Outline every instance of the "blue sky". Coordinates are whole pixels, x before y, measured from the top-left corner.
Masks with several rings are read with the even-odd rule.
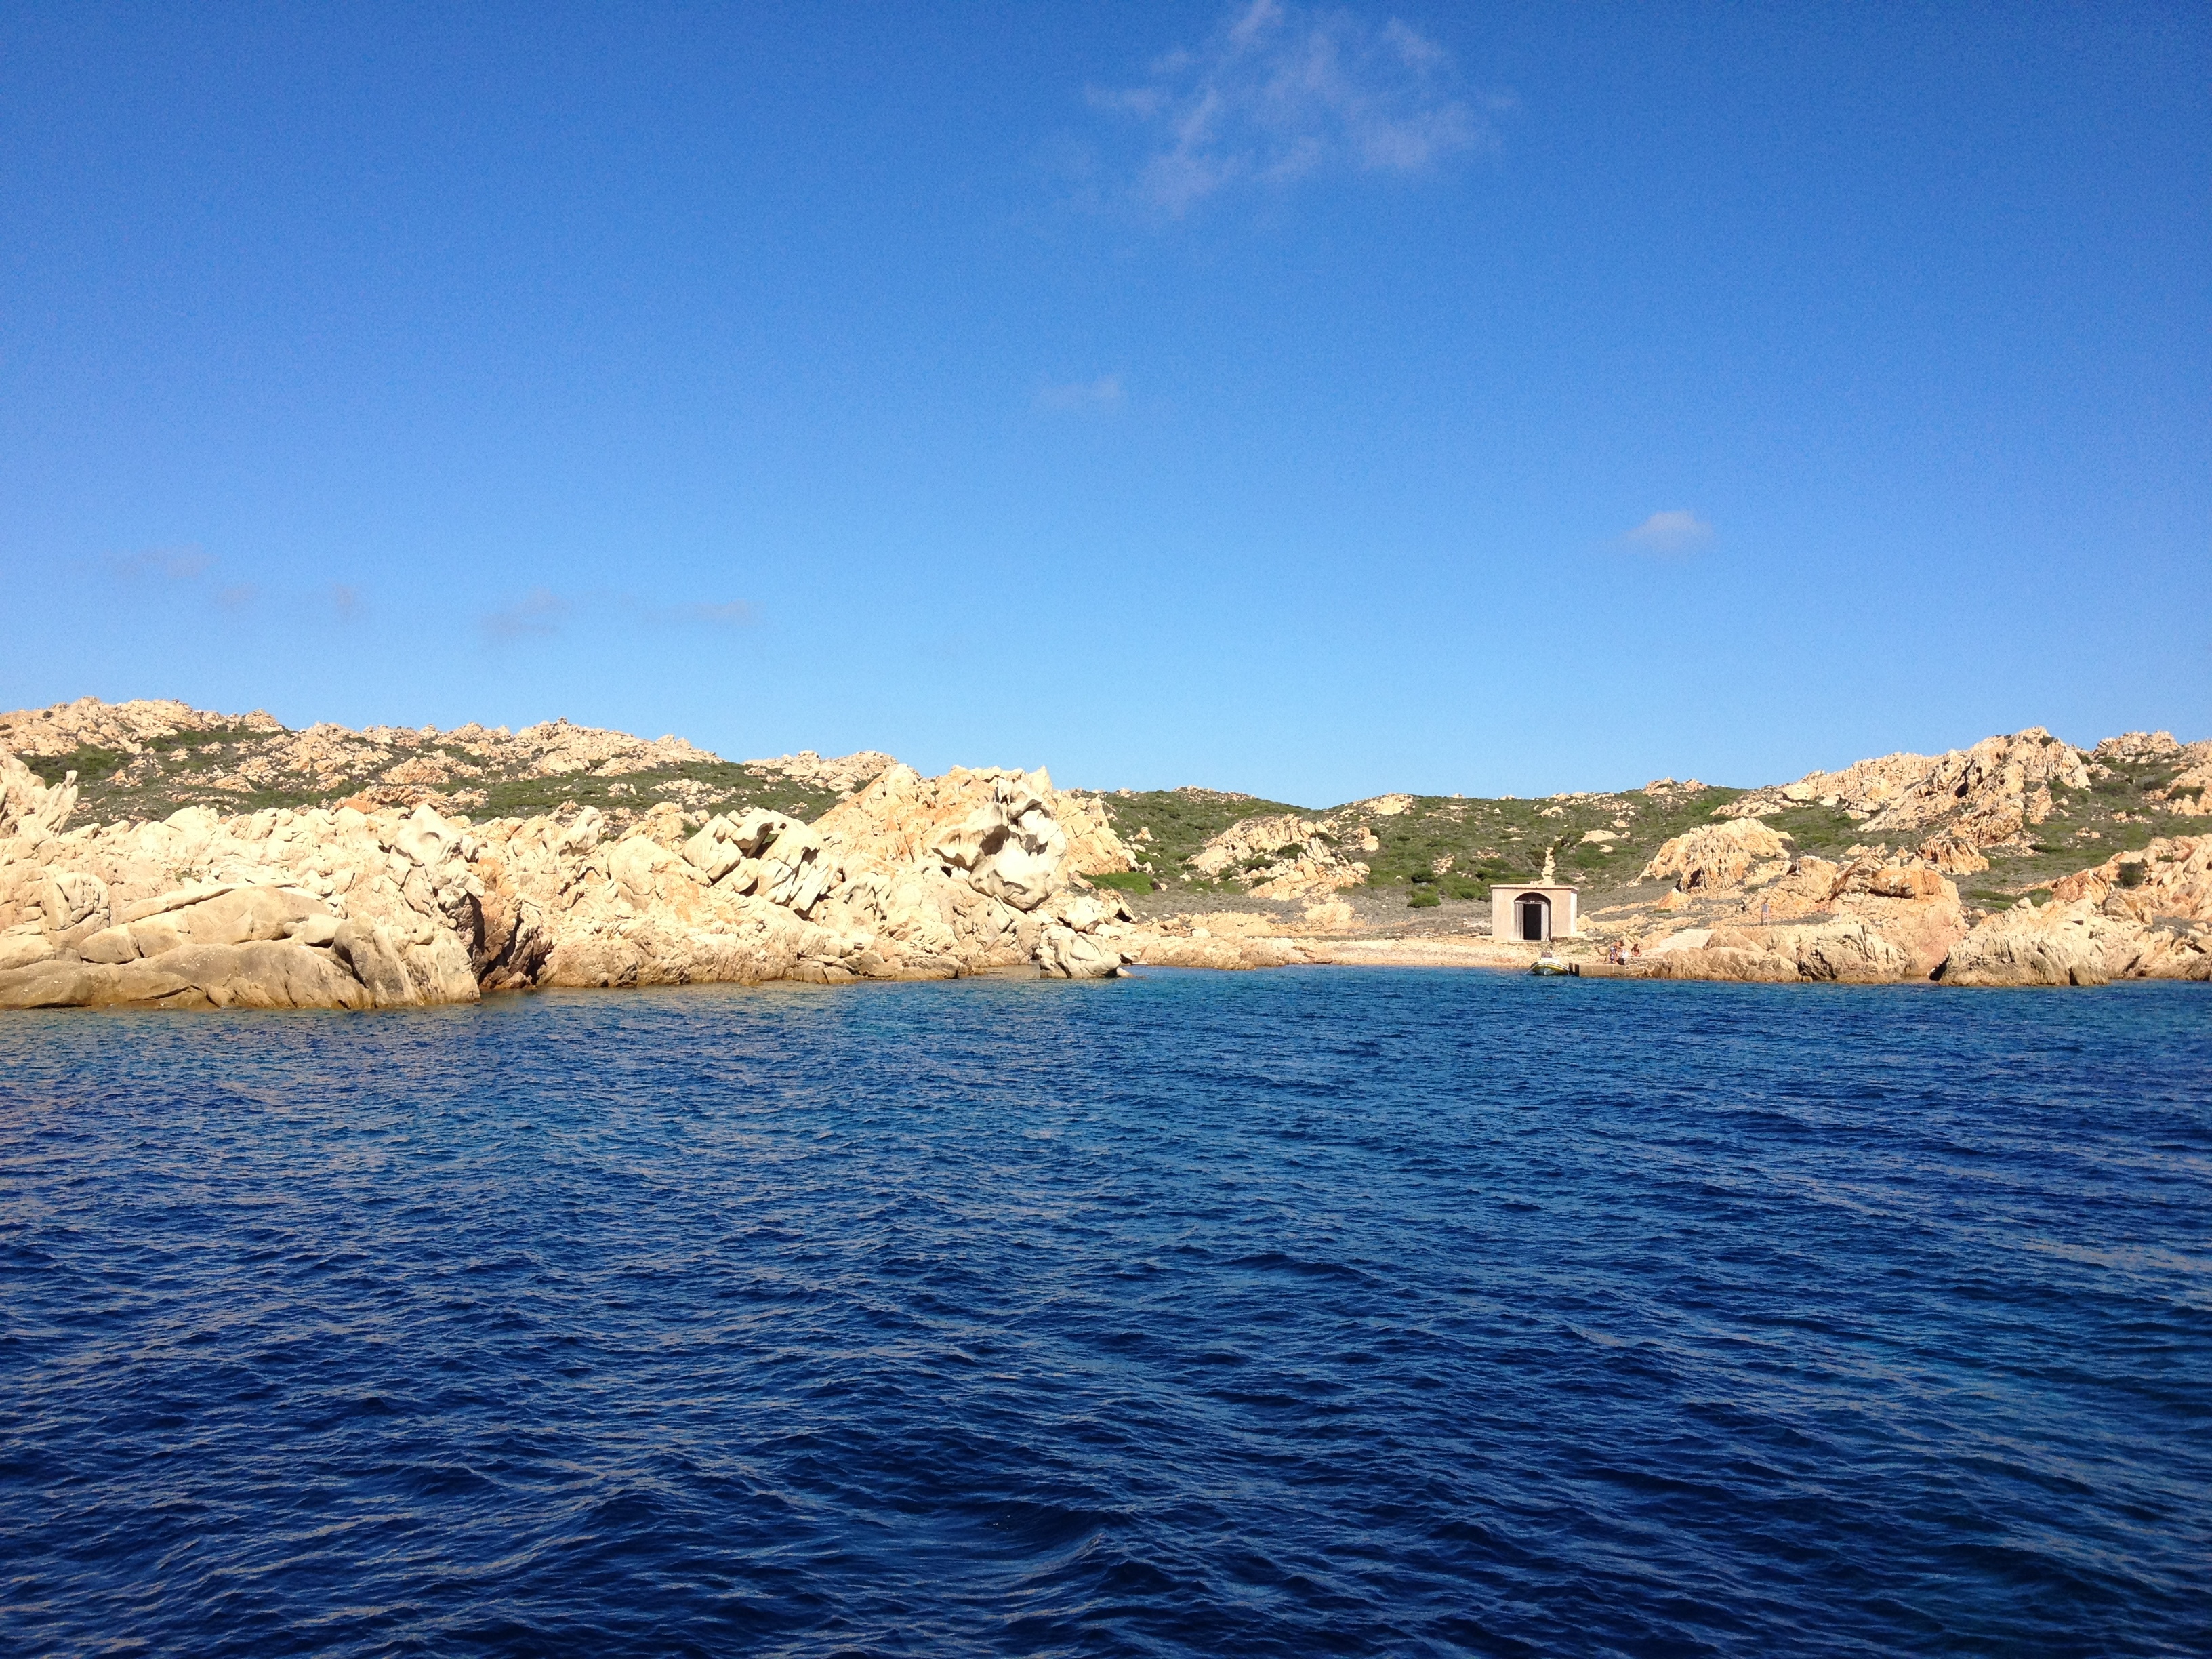
[[[2139,726],[2212,736],[2212,12],[2203,8],[1250,6],[0,9],[0,706],[160,695],[307,724],[578,721],[687,736],[732,757],[884,747],[919,765],[1049,763],[1061,782],[1145,787],[1194,781],[1321,805],[1387,789],[1523,794],[1684,775],[1745,783],[2041,723],[2078,742]]]

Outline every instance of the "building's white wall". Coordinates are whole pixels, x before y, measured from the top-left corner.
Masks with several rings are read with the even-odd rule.
[[[1493,884],[1492,896],[1492,928],[1493,938],[1522,942],[1517,923],[1517,902],[1523,895],[1536,894],[1548,901],[1546,939],[1572,937],[1578,933],[1576,890],[1567,886],[1530,884],[1514,886]]]
[[[1492,927],[1493,938],[1500,940],[1516,937],[1512,929],[1513,898],[1517,896],[1513,890],[1493,884],[1492,901]]]

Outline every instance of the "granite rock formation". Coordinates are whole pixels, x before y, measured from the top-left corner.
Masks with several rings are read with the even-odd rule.
[[[192,806],[159,820],[67,830],[75,783],[47,785],[11,756],[0,758],[0,1007],[88,1006],[380,1007],[473,1001],[484,991],[534,987],[933,978],[1022,965],[1064,977],[1117,973],[1129,956],[1121,902],[1085,883],[1058,816],[1061,798],[1043,771],[964,770],[927,780],[896,763],[813,825],[774,811],[703,815],[664,802],[622,829],[589,805],[570,815],[472,821],[429,807],[275,809],[233,817]]]
[[[1978,848],[2017,843],[2026,828],[2048,819],[2053,810],[2052,788],[2087,789],[2092,782],[2090,757],[2037,726],[2014,734],[1988,738],[1969,748],[1934,757],[1900,753],[1860,762],[1839,772],[1810,774],[1793,783],[1753,791],[1720,810],[1729,817],[1757,817],[1808,803],[1840,808],[1863,822],[1869,835],[1904,833]]]
[[[2212,836],[2156,839],[2140,853],[2124,853],[2054,884],[2048,903],[2022,903],[1986,919],[1960,941],[1940,968],[1942,981],[1954,985],[2093,985],[2125,977],[2212,980]]]
[[[1060,792],[1043,772],[957,769],[928,779],[878,751],[730,763],[672,736],[652,741],[556,720],[523,728],[285,727],[264,712],[224,715],[172,702],[86,701],[0,716],[0,1006],[120,1005],[377,1007],[455,1001],[525,987],[924,978],[997,970],[1091,978],[1128,964],[1241,969],[1325,961],[1511,965],[1534,947],[1487,938],[1490,887],[1560,870],[1583,889],[1583,933],[1559,947],[1586,961],[1619,946],[1613,973],[1760,981],[1936,980],[1951,985],[2090,984],[2126,976],[2206,979],[2212,947],[2205,836],[2212,745],[2136,731],[2079,750],[2035,727],[1938,756],[1894,754],[1752,791],[1661,778],[1638,790],[1488,799],[1387,793],[1322,811],[1218,790]],[[1267,911],[1175,906],[1174,885],[1217,908],[1230,892]]]

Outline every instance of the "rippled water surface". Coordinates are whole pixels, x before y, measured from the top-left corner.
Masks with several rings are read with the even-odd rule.
[[[2212,988],[2021,994],[1553,981],[1483,974],[1311,970],[1072,985],[1008,982],[536,996],[412,1015],[10,1015],[0,1029],[0,1645],[8,1653],[2204,1654],[2212,1626]]]

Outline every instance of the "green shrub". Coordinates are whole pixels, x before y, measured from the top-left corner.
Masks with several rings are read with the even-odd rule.
[[[1408,901],[1408,908],[1421,908],[1439,907],[1442,902],[1441,897],[1432,887],[1420,887],[1414,890]]]
[[[120,768],[130,757],[123,752],[88,745],[60,756],[22,757],[27,766],[47,785],[59,784],[70,770],[77,773],[80,785],[96,781]]]
[[[2118,886],[2126,889],[2136,889],[2143,884],[2147,876],[2146,867],[2141,860],[2122,862],[2118,867]]]
[[[1110,872],[1086,873],[1085,878],[1094,886],[1119,891],[1134,893],[1147,893],[1152,890],[1152,879],[1142,871],[1128,871]]]

